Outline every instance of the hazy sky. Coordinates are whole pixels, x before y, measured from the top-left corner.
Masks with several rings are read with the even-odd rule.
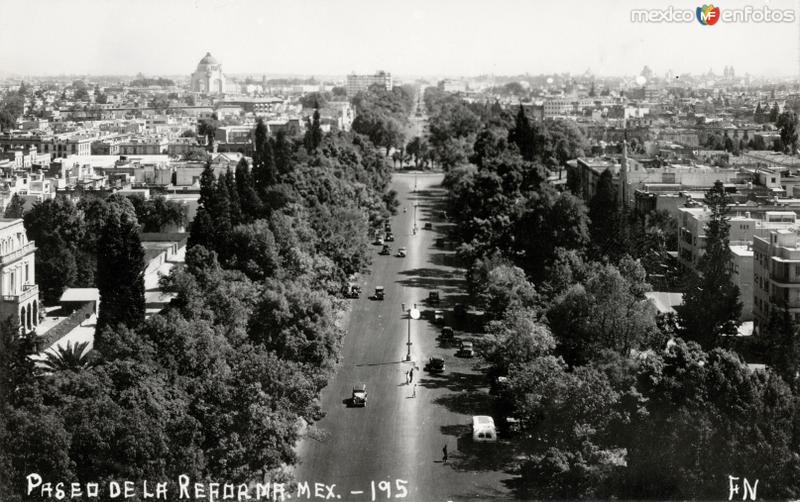
[[[630,9],[675,7],[694,10],[701,2],[650,0],[583,1],[497,0],[206,0],[0,0],[0,72],[28,75],[49,74],[105,74],[188,75],[208,50],[222,62],[225,73],[334,75],[383,69],[397,75],[453,75],[542,73],[591,71],[605,75],[635,74],[648,64],[656,73],[721,71],[725,65],[734,65],[738,74],[791,76],[800,74],[800,17],[797,0],[726,0],[718,5],[722,10],[750,6],[796,10],[797,23],[700,25],[696,20],[689,23],[632,24]]]

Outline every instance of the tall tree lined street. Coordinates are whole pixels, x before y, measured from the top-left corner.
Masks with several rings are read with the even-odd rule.
[[[448,311],[465,297],[464,270],[452,266],[456,253],[436,248],[435,239],[445,237],[444,223],[439,214],[443,207],[445,192],[440,186],[442,174],[394,174],[390,188],[398,191],[400,206],[408,209],[391,219],[396,241],[390,244],[395,252],[401,245],[408,248],[408,257],[376,256],[369,274],[363,275],[359,281],[364,292],[360,298],[352,301],[342,353],[341,365],[322,394],[322,407],[327,416],[316,425],[320,433],[303,441],[299,448],[300,462],[295,472],[296,481],[336,483],[343,500],[367,500],[371,482],[392,481],[392,490],[397,479],[407,481],[408,500],[463,500],[502,497],[508,493],[501,480],[511,477],[501,471],[491,471],[494,445],[469,445],[464,436],[469,434],[471,415],[489,414],[489,399],[483,374],[475,370],[476,359],[454,358],[456,347],[442,347],[438,339],[440,328],[431,323],[433,307],[425,303],[430,290],[439,290],[442,295],[442,309]],[[366,408],[348,408],[345,404],[355,383],[365,383],[369,392]],[[422,319],[411,321],[412,362],[405,362],[408,320],[401,308],[415,305],[422,311]],[[447,370],[436,376],[423,370],[426,360],[433,355],[444,356]],[[380,285],[385,287],[385,300],[378,301],[369,298]],[[412,397],[414,385],[405,385],[405,375],[413,366],[416,397]],[[446,443],[452,455],[447,465],[442,464],[442,448]],[[413,236],[414,204],[418,204],[416,215],[420,230]],[[432,222],[433,230],[422,230],[424,222]],[[366,495],[350,493],[364,489]]]

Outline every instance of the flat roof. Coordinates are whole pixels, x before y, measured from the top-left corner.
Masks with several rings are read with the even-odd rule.
[[[59,300],[61,302],[80,302],[99,301],[99,288],[69,288],[64,291]]]

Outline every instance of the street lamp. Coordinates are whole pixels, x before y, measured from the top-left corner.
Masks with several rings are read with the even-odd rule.
[[[407,328],[407,353],[405,361],[411,361],[411,348],[412,344],[411,339],[411,319],[418,320],[420,317],[420,311],[416,308],[416,304],[414,304],[414,308],[405,309],[405,304],[402,304],[402,310],[407,313],[407,321],[408,319]]]

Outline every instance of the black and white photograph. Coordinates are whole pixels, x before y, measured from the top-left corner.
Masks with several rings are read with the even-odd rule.
[[[800,0],[451,0],[0,0],[0,502],[487,501],[800,501]]]

